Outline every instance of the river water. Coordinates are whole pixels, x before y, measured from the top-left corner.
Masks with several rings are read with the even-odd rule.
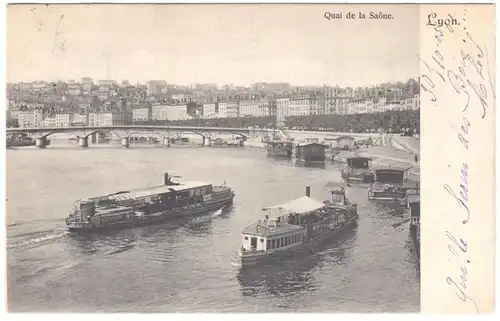
[[[349,198],[359,204],[360,223],[356,229],[346,233],[314,254],[243,272],[236,262],[242,228],[262,218],[260,208],[284,202],[304,195],[306,185],[310,185],[312,197],[320,201],[327,198],[326,181],[340,179],[339,168],[331,164],[325,169],[297,167],[292,162],[269,159],[263,150],[248,148],[159,148],[133,146],[129,149],[114,147],[84,149],[52,146],[45,150],[27,148],[7,151],[7,218],[8,311],[55,312],[353,312],[418,312],[420,308],[420,288],[417,264],[410,251],[408,225],[392,226],[406,215],[400,207],[369,203],[365,188],[349,187]],[[129,189],[161,184],[163,172],[181,176],[183,180],[196,180],[218,184],[224,181],[236,191],[234,206],[221,212],[191,219],[85,237],[70,235],[65,231],[64,219],[77,199]]]

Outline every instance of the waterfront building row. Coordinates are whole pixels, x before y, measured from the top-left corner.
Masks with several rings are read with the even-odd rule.
[[[19,112],[17,116],[18,125],[21,128],[68,127],[73,126],[110,126],[129,125],[133,124],[132,112],[99,112],[84,114],[84,115],[76,113],[60,113],[49,115],[40,110],[35,110],[33,111],[29,111]]]
[[[338,100],[331,102],[315,99],[307,95],[298,96],[291,98],[280,98],[273,101],[269,100],[256,101],[250,100],[235,102],[219,102],[199,105],[193,110],[188,110],[188,104],[175,105],[157,104],[144,107],[119,111],[92,112],[86,114],[85,119],[80,119],[77,113],[64,112],[53,115],[44,114],[40,109],[21,111],[13,108],[10,112],[10,116],[18,121],[20,127],[60,127],[69,126],[74,123],[96,126],[123,125],[130,124],[136,121],[168,121],[188,120],[194,118],[211,119],[257,117],[265,117],[269,116],[276,117],[276,121],[279,126],[283,125],[287,117],[304,116],[339,115],[374,113],[395,110],[416,110],[420,108],[420,99],[418,94],[411,97],[394,102],[388,102],[386,97],[375,97],[353,100]]]
[[[417,94],[412,97],[404,99],[400,101],[388,102],[386,97],[378,98],[374,97],[356,100],[338,99],[334,101],[324,101],[317,99],[312,99],[307,95],[290,98],[279,98],[274,101],[268,100],[255,101],[250,100],[231,102],[220,102],[204,104],[198,108],[196,114],[190,113],[187,109],[187,105],[161,105],[137,109],[134,109],[134,120],[185,120],[193,118],[213,119],[218,118],[261,117],[271,116],[276,117],[278,123],[284,121],[286,117],[293,116],[326,115],[330,115],[341,114],[339,115],[382,112],[394,110],[415,110],[420,109],[420,96]]]

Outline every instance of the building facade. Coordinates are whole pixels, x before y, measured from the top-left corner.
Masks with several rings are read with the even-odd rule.
[[[276,125],[277,127],[281,127],[285,125],[285,121],[287,116],[289,116],[290,112],[290,99],[288,98],[278,98],[280,99],[276,99]]]
[[[314,105],[317,110],[318,106],[317,101],[315,101],[316,105],[312,103],[314,102],[306,98],[302,99],[298,98],[300,99],[293,99],[289,101],[289,107],[288,112],[283,116],[304,116],[312,114],[311,110]]]
[[[187,113],[187,105],[153,105],[151,114],[153,120],[185,120],[190,118]]]
[[[416,94],[410,97],[404,97],[400,102],[400,110],[415,110],[420,109],[420,95],[418,94]]]
[[[144,107],[142,108],[137,108],[133,109],[133,120],[136,121],[148,121],[152,120],[152,108],[150,107]]]
[[[204,106],[202,107],[203,111],[203,118],[206,119],[210,119],[217,118],[216,108],[216,104],[214,103],[207,103],[202,105]]]
[[[245,101],[241,101],[240,104],[240,117],[259,117],[260,115],[260,106],[258,101],[255,101],[247,100]]]
[[[227,102],[226,105],[226,117],[229,118],[236,118],[240,116],[240,112],[239,107],[240,107],[238,102]]]
[[[72,113],[66,113],[62,114],[56,114],[55,117],[55,126],[58,127],[68,127],[72,125],[73,124],[74,114]]]
[[[18,117],[19,128],[42,128],[44,125],[44,114],[42,110],[30,110],[32,111],[27,111],[19,112]]]
[[[45,124],[42,126],[47,127],[56,127],[56,118],[54,117],[45,117],[44,120],[43,124]]]
[[[131,112],[99,112],[97,113],[89,113],[88,117],[89,121],[88,120],[89,126],[110,126],[129,125],[133,124],[133,116]]]

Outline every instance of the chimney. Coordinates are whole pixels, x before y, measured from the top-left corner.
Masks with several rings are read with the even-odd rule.
[[[164,185],[168,186],[169,184],[170,186],[170,181],[168,173],[164,173]]]
[[[310,186],[306,186],[306,196],[309,197],[310,197]]]

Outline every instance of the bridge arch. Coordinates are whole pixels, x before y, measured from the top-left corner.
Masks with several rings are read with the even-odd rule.
[[[134,130],[139,131],[157,131],[182,132],[191,132],[204,137],[208,137],[210,133],[214,133],[218,132],[223,133],[229,133],[236,134],[242,137],[250,137],[252,133],[263,132],[267,132],[268,130],[260,128],[259,129],[253,128],[233,128],[211,127],[176,126],[161,126],[139,125],[121,125],[117,126],[81,126],[59,127],[31,128],[6,128],[7,133],[15,132],[20,133],[22,132],[32,136],[39,135],[37,138],[44,139],[55,133],[72,132],[85,132],[92,131],[83,137],[87,137],[96,132],[106,132]]]
[[[60,133],[62,133],[62,131],[53,131],[46,133],[41,136],[37,137],[38,138],[44,139],[53,134]],[[78,136],[81,137],[87,138],[89,137],[93,134],[105,131],[103,130],[94,130],[89,133],[82,136]]]
[[[101,132],[98,130],[94,130],[96,131],[93,131],[83,136],[83,137],[87,138],[96,133],[97,133]]]
[[[53,134],[58,133],[60,132],[57,131],[54,131],[47,133],[37,138],[41,138],[44,139]]]

